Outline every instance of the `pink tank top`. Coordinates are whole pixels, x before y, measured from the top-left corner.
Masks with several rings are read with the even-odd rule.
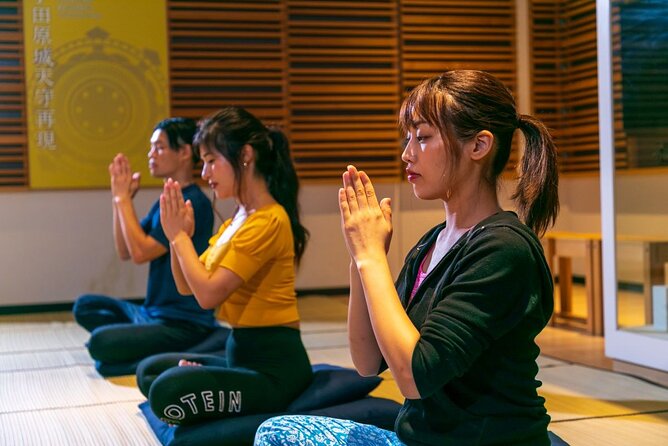
[[[420,264],[414,285],[414,286],[411,292],[409,300],[407,305],[410,304],[421,284],[424,280],[428,273],[423,271],[424,269],[424,265],[425,261],[428,256],[425,256]]]

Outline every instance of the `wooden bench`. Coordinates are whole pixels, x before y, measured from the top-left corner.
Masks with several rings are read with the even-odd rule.
[[[551,325],[571,327],[581,329],[593,335],[603,335],[602,259],[601,238],[601,233],[586,233],[559,231],[554,231],[544,234],[546,258],[554,277],[555,258],[558,263],[558,280],[560,310],[555,313],[551,321]],[[617,235],[617,242],[642,243],[643,247],[643,258],[642,263],[645,324],[650,326],[653,322],[652,307],[652,285],[665,285],[668,273],[666,266],[668,259],[668,238],[660,237],[625,235]],[[572,304],[573,300],[572,289],[572,257],[559,255],[557,244],[558,240],[577,241],[584,243],[585,250],[584,263],[585,288],[587,315],[583,318],[572,314]]]
[[[550,323],[555,326],[581,329],[590,334],[599,336],[603,334],[602,264],[601,249],[601,237],[600,233],[555,232],[547,232],[543,238],[546,242],[545,253],[547,261],[554,278],[556,277],[554,265],[556,257],[558,263],[559,311],[555,311]],[[584,265],[586,304],[587,313],[585,318],[572,314],[573,290],[572,258],[568,256],[560,256],[557,250],[557,240],[579,241],[584,243],[585,250]]]

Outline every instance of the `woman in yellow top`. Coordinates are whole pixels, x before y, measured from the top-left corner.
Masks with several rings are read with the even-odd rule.
[[[203,163],[202,177],[221,199],[233,197],[239,205],[234,217],[224,222],[216,235],[211,238],[208,249],[198,258],[189,235],[194,225],[191,203],[184,202],[179,184],[168,179],[161,197],[161,223],[171,246],[172,269],[179,292],[194,295],[203,308],[220,307],[220,315],[234,328],[228,339],[224,355],[164,354],[145,359],[138,368],[137,377],[140,388],[148,398],[153,412],[165,422],[182,425],[231,416],[281,411],[309,385],[312,371],[300,334],[295,289],[295,266],[304,251],[308,233],[298,220],[298,180],[290,157],[288,141],[280,130],[267,128],[260,120],[242,108],[228,107],[203,120],[195,138]]]

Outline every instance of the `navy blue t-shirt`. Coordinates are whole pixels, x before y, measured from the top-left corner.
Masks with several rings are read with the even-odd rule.
[[[185,320],[204,325],[216,325],[213,310],[203,310],[192,295],[186,296],[179,294],[171,270],[169,249],[170,245],[163,231],[160,220],[159,199],[153,205],[149,212],[140,223],[145,233],[155,239],[166,248],[168,252],[150,262],[146,297],[143,305],[145,310],[150,317],[168,319]],[[212,234],[213,224],[213,212],[210,201],[197,185],[193,184],[183,189],[184,200],[190,200],[194,211],[195,223],[195,230],[192,240],[198,254],[202,253],[208,246],[208,241]]]

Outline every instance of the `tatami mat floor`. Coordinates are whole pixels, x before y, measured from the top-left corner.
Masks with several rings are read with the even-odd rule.
[[[134,386],[133,376],[106,380],[97,375],[83,347],[87,334],[73,323],[68,313],[0,317],[0,445],[158,445],[136,406],[144,399]],[[553,422],[549,428],[572,445],[605,445],[664,446],[668,444],[668,389],[632,377],[541,355],[539,379],[543,382],[540,392],[546,399]],[[300,298],[299,303],[303,321],[302,334],[313,364],[324,362],[346,366],[352,366],[348,349],[345,323],[347,304],[346,297],[325,297],[313,296]],[[400,400],[401,396],[389,373],[384,373],[384,383],[371,394]],[[551,328],[543,335],[551,339],[559,336],[560,330]]]

